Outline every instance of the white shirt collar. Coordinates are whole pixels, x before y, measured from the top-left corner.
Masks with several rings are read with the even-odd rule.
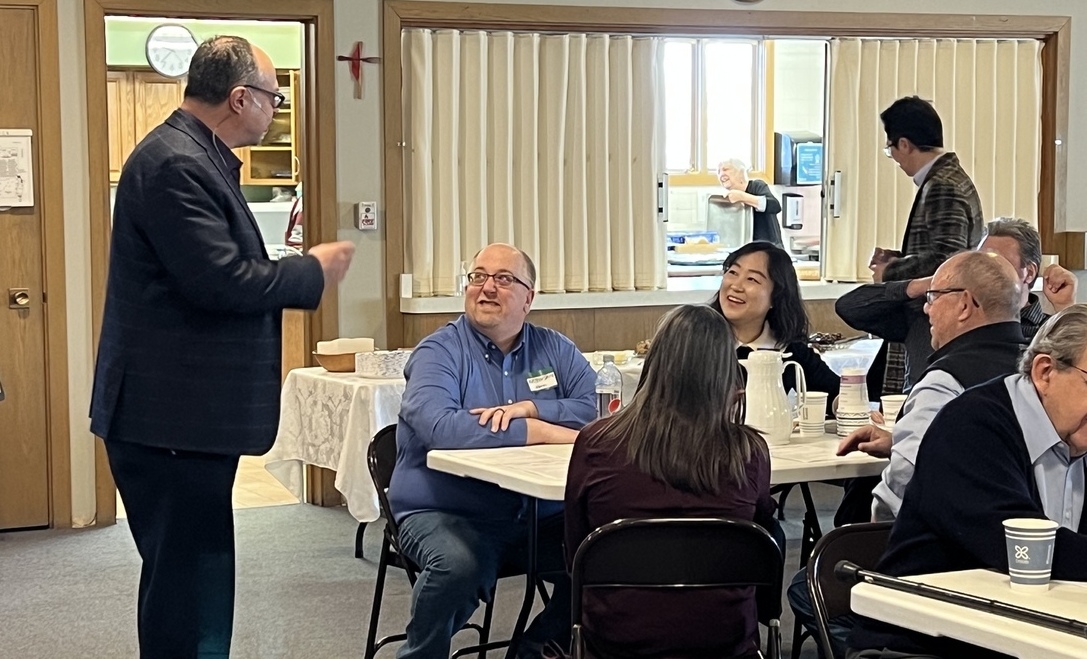
[[[777,350],[777,341],[770,328],[769,323],[764,321],[764,326],[760,335],[752,341],[740,345],[756,350]]]
[[[918,188],[922,186],[929,172],[937,161],[946,154],[942,154],[931,160],[919,170],[915,174],[912,178]]]

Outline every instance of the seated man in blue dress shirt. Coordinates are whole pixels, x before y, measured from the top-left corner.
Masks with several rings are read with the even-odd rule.
[[[416,347],[404,370],[407,383],[397,424],[397,459],[389,491],[390,506],[399,525],[402,551],[423,569],[414,587],[407,638],[396,657],[448,658],[452,636],[473,614],[481,598],[490,598],[500,566],[525,562],[529,498],[485,482],[434,471],[425,466],[427,452],[434,449],[482,448],[547,443],[573,443],[579,429],[595,418],[595,373],[573,343],[559,332],[525,323],[534,297],[535,267],[527,254],[509,244],[491,244],[476,255],[467,281],[464,315],[433,333]],[[518,656],[536,656],[548,640],[567,646],[570,628],[570,589],[563,563],[561,501],[539,501],[538,565],[542,573],[555,570],[555,590],[549,604],[526,630]]]

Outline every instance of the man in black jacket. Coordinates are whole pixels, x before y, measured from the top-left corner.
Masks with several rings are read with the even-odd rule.
[[[1018,373],[974,387],[946,405],[933,421],[920,448],[915,472],[908,486],[885,553],[876,570],[896,577],[972,569],[1009,570],[1002,521],[1011,518],[1051,519],[1059,524],[1052,564],[1052,579],[1087,581],[1087,521],[1084,504],[1087,477],[1083,455],[1087,452],[1087,305],[1075,305],[1051,318],[1036,335],[1021,361]],[[887,657],[892,652],[930,654],[947,658],[988,657],[994,654],[947,638],[936,638],[862,617],[849,639],[850,657]]]
[[[835,304],[836,313],[854,329],[871,333],[889,341],[904,343],[906,355],[906,382],[912,387],[932,354],[928,320],[924,315],[922,298],[932,279],[928,277],[903,281],[869,284],[857,288],[842,296]],[[1044,278],[1043,294],[1056,312],[1075,303],[1077,279],[1072,273],[1056,264],[1049,266],[1043,273],[1041,269],[1041,241],[1038,232],[1023,219],[999,218],[986,225],[986,233],[977,249],[1002,255],[1012,266],[1022,284],[1020,320],[1025,340],[1029,341],[1048,316],[1043,312],[1038,296],[1029,291],[1039,276]]]
[[[139,587],[138,628],[141,657],[228,657],[231,638],[234,598],[234,542],[231,491],[240,455],[265,453],[274,441],[278,421],[281,368],[281,313],[284,308],[315,309],[325,291],[343,278],[355,248],[351,242],[314,245],[305,256],[269,261],[261,234],[239,186],[240,161],[230,149],[259,143],[283,98],[278,89],[275,69],[267,54],[240,38],[223,36],[203,42],[192,57],[183,105],[138,144],[124,167],[117,190],[106,298],[91,404],[91,431],[104,439],[109,462],[128,515],[128,524],[143,563]]]

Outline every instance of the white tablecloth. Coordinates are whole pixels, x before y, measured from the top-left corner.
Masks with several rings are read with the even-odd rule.
[[[350,513],[361,522],[374,521],[379,515],[377,496],[367,467],[366,452],[370,439],[381,428],[396,422],[405,385],[404,379],[368,379],[349,373],[330,373],[319,367],[290,370],[284,384],[281,397],[281,416],[275,444],[266,456],[266,469],[301,500],[304,494],[303,463],[336,470],[335,487],[345,496]]]

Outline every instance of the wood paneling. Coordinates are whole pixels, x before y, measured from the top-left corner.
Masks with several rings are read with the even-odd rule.
[[[531,311],[528,322],[554,329],[566,335],[584,352],[613,349],[634,349],[638,342],[652,337],[662,316],[672,308],[668,306],[638,307]],[[834,300],[815,300],[805,302],[811,325],[811,332],[841,332],[845,337],[858,334],[839,319],[834,310]],[[404,314],[405,341],[400,347],[413,347],[424,338],[461,314]]]
[[[109,142],[109,174],[111,182],[118,182],[123,165],[135,144],[135,121],[133,115],[135,102],[130,74],[124,71],[108,71],[107,76],[107,107]]]
[[[1083,268],[1084,242],[1082,234],[1054,234],[1055,218],[1065,217],[1066,150],[1052,148],[1053,137],[1067,134],[1070,17],[1063,16],[1019,16],[948,14],[755,11],[736,9],[687,10],[616,7],[579,7],[574,11],[562,6],[480,3],[422,2],[386,0],[383,6],[383,113],[385,148],[386,264],[386,320],[389,345],[412,343],[428,323],[399,312],[400,273],[404,272],[405,237],[403,223],[403,138],[401,84],[401,29],[409,27],[585,32],[619,32],[657,34],[853,37],[1034,38],[1047,40],[1043,55],[1044,92],[1042,114],[1044,148],[1039,209],[1039,227],[1047,253],[1059,253],[1065,266]],[[838,327],[832,308],[829,314],[813,312],[828,327]],[[584,310],[572,314],[583,321],[586,317]],[[632,312],[637,317],[648,314],[644,310]]]
[[[32,129],[34,206],[0,211],[0,222],[5,234],[4,256],[0,261],[0,336],[4,337],[4,349],[0,351],[0,369],[7,397],[0,408],[0,529],[53,525],[67,528],[71,523],[70,456],[63,200],[57,19],[55,0],[12,0],[0,8],[0,87],[8,91],[0,110],[0,127]],[[10,288],[28,288],[30,302],[23,310],[7,307]]]

